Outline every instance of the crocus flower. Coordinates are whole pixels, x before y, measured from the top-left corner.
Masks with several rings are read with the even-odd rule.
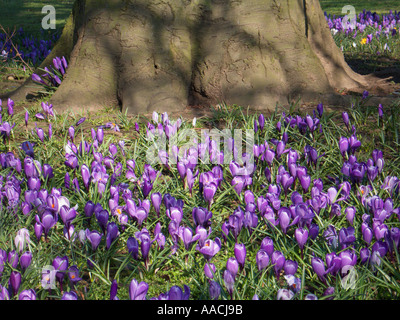
[[[14,240],[15,245],[19,252],[23,252],[22,251],[25,247],[25,246],[30,244],[30,238],[29,231],[25,228],[23,228],[18,231]]]
[[[347,128],[349,128],[349,116],[347,112],[343,112],[342,115],[342,117],[343,121]]]
[[[294,296],[294,292],[288,289],[279,289],[277,295],[277,300],[291,300]]]
[[[225,270],[223,274],[223,276],[225,287],[227,290],[232,300],[234,287],[235,281],[235,277],[227,270]]]
[[[91,177],[90,171],[87,165],[86,164],[82,164],[81,169],[81,174],[85,188],[88,190]]]
[[[234,252],[236,258],[238,262],[241,269],[245,268],[244,267],[246,256],[246,249],[244,244],[235,243]]]
[[[53,168],[48,164],[43,164],[43,175],[44,179],[50,179],[54,177]]]
[[[206,263],[204,267],[204,272],[207,278],[208,277],[209,279],[213,279],[214,277],[214,276],[216,269],[215,265],[212,263]]]
[[[188,286],[186,285],[184,285],[184,291],[178,286],[172,286],[169,291],[168,294],[168,300],[189,300],[190,292],[190,290]]]
[[[349,269],[355,266],[357,262],[357,255],[351,250],[344,250],[346,251],[342,251],[339,255],[341,259],[341,271],[342,275],[345,275]]]
[[[203,188],[203,194],[205,201],[209,203],[209,207],[210,207],[213,201],[214,196],[217,190],[217,185],[214,183],[213,182],[206,184]]]
[[[219,297],[221,293],[221,288],[217,281],[213,281],[211,280],[209,283],[209,291],[210,299],[213,300],[217,300]]]
[[[132,279],[132,280],[129,287],[129,294],[130,300],[146,300],[146,297],[149,286],[148,285],[146,282],[142,282],[138,283],[139,282],[135,279]]]
[[[286,259],[282,252],[278,251],[274,251],[271,257],[271,262],[273,266],[277,279],[279,279],[280,271],[283,269]]]
[[[68,207],[64,205],[60,207],[59,214],[62,220],[67,227],[68,228],[71,223],[76,217],[78,213],[77,212],[75,209],[76,208],[68,208]]]
[[[91,244],[93,252],[94,251],[96,251],[99,245],[103,235],[96,230],[91,231],[88,229],[86,229],[86,238]]]
[[[142,257],[145,261],[146,266],[147,265],[149,252],[151,247],[152,242],[151,241],[150,236],[146,229],[144,228],[141,232],[137,232],[135,235],[137,239],[138,238],[140,242],[140,248],[142,256]]]
[[[162,196],[161,193],[157,192],[156,193],[152,193],[150,197],[151,199],[151,201],[156,212],[158,217],[159,217],[161,204],[162,200]]]
[[[128,252],[130,253],[133,258],[133,259],[138,260],[139,246],[138,242],[134,236],[128,238],[127,243]]]
[[[106,231],[106,228],[108,223],[109,217],[109,213],[107,210],[103,209],[97,212],[95,210],[95,214],[98,224],[105,235]]]
[[[299,292],[301,289],[301,279],[292,275],[285,275],[284,277],[290,289],[295,293]]]
[[[325,282],[325,273],[326,273],[325,269],[325,265],[322,259],[321,259],[317,257],[313,257],[311,261],[311,265],[314,271],[317,275],[320,280],[324,282]]]
[[[31,289],[28,289],[21,291],[18,297],[18,300],[36,300],[36,294],[35,290]]]
[[[341,153],[343,157],[345,157],[345,153],[349,150],[349,142],[348,138],[344,137],[341,137],[339,141],[339,147],[340,153]]]
[[[298,263],[295,261],[287,259],[285,262],[284,267],[284,271],[286,275],[294,275],[297,271],[298,267]]]
[[[72,265],[74,266],[69,267],[68,271],[68,275],[70,282],[74,285],[83,279],[79,277],[79,270],[76,265]]]
[[[266,251],[262,249],[261,249],[257,252],[256,257],[256,261],[259,272],[260,271],[264,269],[268,266],[269,262],[269,257]]]
[[[193,220],[196,226],[198,226],[199,225],[204,227],[205,228],[209,227],[211,225],[211,221],[210,220],[212,217],[212,212],[202,207],[195,207],[194,209],[193,207],[192,214]]]
[[[77,294],[73,291],[68,291],[70,292],[64,292],[63,296],[62,296],[61,300],[78,300],[78,298]]]
[[[20,287],[21,281],[21,274],[17,271],[12,271],[10,276],[9,283],[12,295],[14,296],[17,294]]]
[[[355,232],[354,228],[350,226],[351,227],[346,228],[342,228],[339,232],[339,241],[342,247],[342,248],[346,248],[348,246],[354,243],[356,239],[354,233]]]
[[[295,237],[298,244],[301,250],[302,253],[303,251],[304,246],[307,241],[308,237],[308,230],[304,228],[297,228],[295,231]]]
[[[289,208],[283,207],[278,210],[278,213],[280,226],[284,234],[285,232],[286,234],[289,225],[290,223],[290,216],[291,216]]]
[[[354,206],[350,206],[345,209],[346,218],[349,222],[352,226],[353,224],[354,219],[356,212],[356,208]]]
[[[66,274],[66,270],[67,272],[69,262],[67,256],[62,257],[58,256],[53,260],[52,264],[54,268],[56,271],[56,279],[60,284],[62,287],[62,282]]]
[[[22,270],[26,270],[30,265],[32,260],[32,253],[29,251],[27,251],[23,253],[20,258],[20,265]]]
[[[265,250],[270,257],[271,257],[274,251],[274,247],[273,240],[267,236],[262,241],[260,247],[260,249]]]
[[[119,300],[118,296],[117,298],[118,285],[117,281],[114,279],[111,284],[110,293],[110,300]]]
[[[210,261],[212,257],[216,255],[219,251],[221,247],[221,242],[219,238],[218,237],[214,239],[216,240],[207,239],[204,244],[199,250],[199,252],[203,254],[204,258],[208,261]]]
[[[183,227],[181,230],[181,232],[180,236],[184,244],[186,250],[189,250],[190,244],[196,241],[201,237],[199,236],[201,235],[197,234],[193,236],[193,233],[191,229],[187,227]]]
[[[109,249],[112,243],[118,238],[120,233],[118,227],[118,226],[115,222],[111,222],[107,225],[106,244],[107,249]]]

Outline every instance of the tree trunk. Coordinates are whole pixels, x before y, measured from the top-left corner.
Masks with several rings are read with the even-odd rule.
[[[336,90],[367,86],[365,78],[352,71],[346,63],[342,53],[333,40],[318,0],[290,0],[284,1],[262,0],[76,0],[72,14],[57,45],[41,67],[48,65],[55,55],[70,57],[69,67],[63,82],[50,100],[57,110],[95,110],[104,105],[114,105],[135,114],[156,111],[176,111],[191,105],[214,105],[221,102],[264,109],[274,108],[277,102],[284,103],[299,97],[304,101],[319,103],[337,97]]]

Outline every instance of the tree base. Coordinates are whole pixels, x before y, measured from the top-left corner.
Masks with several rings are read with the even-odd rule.
[[[69,68],[61,85],[50,100],[58,111],[94,111],[103,106],[114,106],[125,112],[136,114],[157,111],[178,111],[190,105],[215,105],[219,103],[234,104],[257,109],[274,109],[277,103],[284,104],[300,98],[302,102],[312,102],[319,103],[325,101],[341,104],[346,101],[338,92],[355,88],[367,89],[371,79],[353,72],[346,63],[342,53],[335,43],[327,25],[318,0],[281,2],[262,0],[211,1],[157,0],[76,0],[73,12],[58,43],[42,66],[48,65],[55,55],[69,57]],[[19,98],[27,93],[28,82],[10,96]]]

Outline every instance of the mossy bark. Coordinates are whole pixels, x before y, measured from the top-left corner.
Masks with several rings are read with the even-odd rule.
[[[289,0],[285,1],[263,0],[112,0],[108,1],[76,0],[72,14],[61,39],[44,64],[48,63],[56,54],[70,56],[70,64],[64,81],[50,100],[58,110],[94,110],[105,105],[113,105],[133,113],[179,110],[189,105],[208,105],[222,102],[257,108],[274,108],[277,102],[284,103],[299,97],[306,101],[318,102],[335,95],[335,91],[366,85],[365,79],[351,70],[344,61],[343,55],[334,42],[327,25],[318,0]]]

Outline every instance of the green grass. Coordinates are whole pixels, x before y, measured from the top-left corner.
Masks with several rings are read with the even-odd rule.
[[[46,5],[53,5],[56,11],[56,31],[62,30],[62,29],[67,19],[71,12],[74,1],[72,0],[49,0],[41,1],[33,0],[35,1],[17,0],[0,0],[0,24],[7,29],[13,30],[14,26],[18,30],[21,26],[25,31],[34,35],[38,35],[43,30],[41,25],[42,19],[47,15],[42,13],[42,8]],[[44,30],[51,32],[55,30],[48,29],[50,30]]]
[[[387,13],[391,10],[396,11],[394,10],[400,11],[400,6],[399,1],[395,0],[370,1],[364,0],[342,1],[340,0],[319,0],[323,11],[326,11],[328,14],[343,15],[348,13],[342,13],[342,8],[347,5],[352,5],[355,9],[357,14],[363,10],[374,12],[381,14]]]

